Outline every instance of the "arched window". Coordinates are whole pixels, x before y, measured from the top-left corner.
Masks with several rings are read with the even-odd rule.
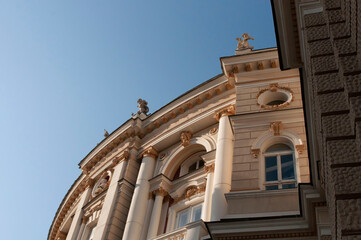
[[[291,147],[283,143],[277,143],[267,148],[263,155],[265,163],[264,162],[265,170],[265,183],[264,181],[265,189],[268,190],[287,189],[296,187],[296,174],[295,167],[294,152]]]

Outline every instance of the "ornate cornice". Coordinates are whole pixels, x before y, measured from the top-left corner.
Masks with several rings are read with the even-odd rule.
[[[86,190],[88,188],[92,188],[94,186],[95,182],[95,180],[89,177],[85,180],[86,187],[85,185]]]
[[[234,115],[235,113],[235,109],[234,105],[230,105],[232,106],[229,106],[223,109],[216,112],[215,115],[215,119],[216,117],[217,121],[219,121],[221,117],[225,116]]]
[[[156,158],[158,155],[158,151],[152,146],[148,147],[148,148],[144,150],[142,154],[143,158],[146,157],[150,157],[154,159],[156,159]]]

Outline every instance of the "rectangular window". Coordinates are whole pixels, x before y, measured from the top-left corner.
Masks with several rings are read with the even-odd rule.
[[[176,225],[175,223],[176,228],[180,228],[191,222],[193,222],[201,219],[202,207],[203,204],[197,204],[199,205],[192,206],[180,211],[176,214]]]
[[[265,163],[265,190],[269,190],[288,189],[296,187],[296,182],[294,160],[293,153],[290,151],[280,151],[276,152],[264,153],[265,159],[264,157]]]

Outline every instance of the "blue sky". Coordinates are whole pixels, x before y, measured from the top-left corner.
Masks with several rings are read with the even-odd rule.
[[[137,111],[137,98],[145,98],[149,103],[150,112],[154,112],[181,94],[220,73],[220,57],[233,55],[237,44],[235,38],[246,32],[256,39],[251,44],[257,49],[276,46],[271,9],[269,0],[185,1],[166,0],[142,1],[90,1],[27,1],[9,0],[0,2],[0,154],[1,171],[0,178],[2,193],[0,199],[0,239],[46,239],[54,215],[64,195],[81,172],[77,164],[103,137],[103,129],[113,131]]]

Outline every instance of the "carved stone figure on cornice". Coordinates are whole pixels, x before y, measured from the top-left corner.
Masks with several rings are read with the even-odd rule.
[[[145,149],[143,153],[142,152],[143,157],[151,157],[155,159],[158,155],[158,151],[153,147],[152,146],[148,147],[147,149]]]
[[[279,136],[280,134],[280,132],[283,127],[282,122],[280,121],[276,121],[278,122],[271,122],[270,125],[270,130],[273,131],[274,135],[275,136]]]
[[[139,109],[137,113],[141,114],[142,113],[147,114],[149,111],[149,109],[147,105],[148,103],[147,101],[140,98],[139,100],[138,98],[137,104],[138,102],[138,106],[137,106]]]
[[[105,138],[109,136],[110,135],[106,129],[104,129],[104,136]]]
[[[234,105],[232,105],[228,107],[216,112],[215,116],[217,120],[218,122],[219,120],[222,116],[234,115],[235,113],[235,109]]]
[[[238,41],[237,47],[237,51],[242,50],[249,49],[253,49],[254,47],[249,45],[248,40],[254,40],[254,38],[250,37],[248,33],[243,33],[241,37],[235,39]],[[243,40],[242,38],[243,36]]]
[[[182,140],[182,145],[185,147],[189,145],[190,144],[190,140],[192,136],[192,133],[189,131],[184,131],[186,132],[182,132],[180,136],[181,142]]]

